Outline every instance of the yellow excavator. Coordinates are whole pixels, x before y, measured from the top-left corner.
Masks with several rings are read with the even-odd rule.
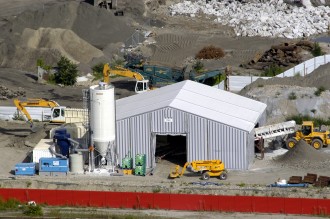
[[[144,78],[140,73],[131,71],[122,67],[118,66],[117,66],[114,68],[110,68],[109,63],[105,64],[103,68],[103,72],[104,82],[108,84],[110,83],[110,74],[113,74],[122,76],[136,79],[135,91],[136,93],[140,93],[145,92],[149,90],[149,80],[144,79]]]
[[[227,171],[225,168],[224,163],[220,160],[197,160],[199,161],[186,162],[181,171],[180,173],[180,165],[176,165],[175,170],[176,171],[171,172],[169,176],[170,180],[171,179],[177,178],[183,175],[187,168],[188,166],[193,172],[197,172],[202,174],[202,178],[203,180],[207,180],[211,177],[219,177],[219,179],[223,180],[227,179]]]
[[[33,131],[35,130],[33,122],[33,120],[30,114],[27,110],[26,107],[40,107],[51,108],[51,115],[49,119],[51,123],[65,123],[65,121],[64,112],[66,107],[62,106],[60,106],[57,102],[52,100],[38,99],[28,99],[25,101],[21,101],[17,99],[14,99],[14,104],[18,110],[19,111],[24,115],[30,124],[31,130]]]

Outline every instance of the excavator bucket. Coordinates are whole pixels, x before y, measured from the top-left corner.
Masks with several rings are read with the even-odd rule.
[[[175,168],[175,171],[171,172],[168,177],[170,179],[172,179],[180,177],[179,169],[180,167],[178,164]]]

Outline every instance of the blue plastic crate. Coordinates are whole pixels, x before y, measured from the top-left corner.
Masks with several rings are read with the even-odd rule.
[[[39,163],[39,172],[68,172],[69,170],[69,164],[68,159],[62,158],[40,158]]]
[[[28,175],[32,176],[35,175],[35,163],[19,163],[15,165],[15,175]]]

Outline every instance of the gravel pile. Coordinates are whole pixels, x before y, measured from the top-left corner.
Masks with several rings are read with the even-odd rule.
[[[18,90],[14,91],[15,90],[10,90],[10,89],[2,85],[0,85],[0,100],[6,100],[19,97],[21,96],[25,96],[25,90],[24,92],[23,88],[18,88]]]
[[[295,146],[293,149],[275,159],[274,158],[274,163],[282,167],[287,167],[301,169],[317,169],[328,168],[330,163],[330,155],[323,152],[315,149],[304,141],[300,140]]]
[[[225,0],[221,1],[211,0],[213,1],[198,0],[196,1],[184,1],[170,6],[170,11],[171,15],[187,15],[191,17],[194,17],[201,13],[211,16],[215,16],[214,21],[222,24],[232,26],[237,36],[252,36],[275,37],[296,38],[305,37],[326,32],[328,31],[330,8],[325,6],[313,7],[307,2],[305,2],[306,7],[299,7],[286,3],[282,0],[271,0],[264,3],[260,2],[256,2],[242,3],[238,1]]]

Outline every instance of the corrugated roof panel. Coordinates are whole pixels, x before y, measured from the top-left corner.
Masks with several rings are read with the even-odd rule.
[[[190,81],[187,81],[183,87],[182,91],[183,90],[189,91],[193,93],[197,93],[223,102],[229,104],[237,106],[243,107],[246,109],[248,109],[262,113],[265,109],[266,108],[266,104],[260,102],[252,99],[248,98],[226,91],[225,91],[208,86],[204,87],[206,86],[203,84]],[[215,89],[216,91],[212,90]]]
[[[180,100],[184,102],[190,103],[192,108],[195,106],[197,106],[201,107],[200,116],[204,116],[204,111],[201,109],[206,109],[211,110],[217,113],[219,113],[219,118],[223,114],[234,117],[235,118],[241,119],[242,115],[244,115],[244,119],[250,122],[255,122],[258,118],[260,114],[260,113],[254,110],[248,109],[239,105],[226,102],[225,103],[226,99],[224,98],[225,101],[218,99],[220,98],[215,98],[210,95],[207,95],[196,93],[195,92],[193,96],[189,91],[185,90],[181,90],[179,94],[176,98],[175,100]],[[212,119],[217,121],[219,120],[217,119]]]
[[[116,105],[117,109],[116,112],[117,120],[119,120],[169,106],[207,118],[221,123],[230,125],[240,129],[249,131],[253,129],[255,124],[260,116],[266,108],[266,104],[235,94],[225,91],[220,90],[192,81],[187,80],[185,81],[166,86],[152,91],[140,94],[117,100]]]
[[[192,114],[200,116],[215,121],[244,130],[250,130],[254,128],[254,123],[243,119],[242,118],[234,117],[224,114],[218,112],[208,108],[206,108],[196,105],[180,100],[177,99],[172,102],[170,106],[174,108],[177,108]]]

